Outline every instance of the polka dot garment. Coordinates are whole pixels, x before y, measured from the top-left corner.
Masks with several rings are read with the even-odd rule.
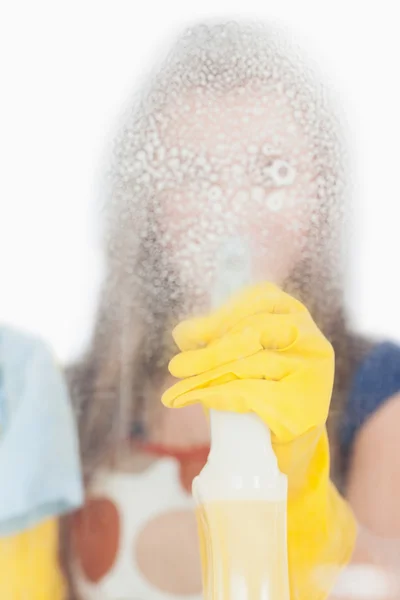
[[[207,458],[208,448],[176,452],[155,446],[146,448],[146,453],[152,461],[142,473],[112,472],[103,471],[99,473],[89,491],[86,506],[73,519],[73,539],[75,555],[74,572],[78,590],[84,600],[119,600],[123,598],[154,600],[180,599],[197,600],[201,595],[201,576],[196,524],[190,490],[193,477],[199,473]],[[176,565],[179,565],[180,573],[176,577]],[[173,564],[175,569],[173,576],[170,569]]]

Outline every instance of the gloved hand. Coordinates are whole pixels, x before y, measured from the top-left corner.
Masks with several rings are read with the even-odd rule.
[[[198,402],[209,408],[239,412],[253,411],[261,417],[271,430],[272,441],[281,471],[288,475],[288,546],[291,598],[298,600],[320,600],[328,595],[341,568],[349,561],[355,544],[356,528],[352,513],[329,479],[329,445],[325,426],[331,398],[334,375],[334,353],[331,345],[319,330],[304,306],[272,284],[267,283],[248,288],[236,295],[220,309],[209,316],[185,321],[176,327],[173,336],[181,352],[170,363],[170,373],[182,380],[164,393],[162,400],[167,407],[181,407]]]

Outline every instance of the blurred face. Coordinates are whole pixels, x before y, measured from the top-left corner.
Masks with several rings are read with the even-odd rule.
[[[316,181],[309,145],[286,98],[275,91],[263,96],[244,91],[209,101],[203,96],[193,94],[184,99],[175,122],[165,133],[167,147],[172,149],[168,164],[175,172],[174,183],[161,192],[161,210],[164,233],[164,244],[185,285],[197,296],[205,295],[212,285],[215,253],[225,237],[238,234],[247,240],[251,249],[255,279],[263,279],[281,283],[288,275],[298,260],[305,242],[316,201]]]
[[[165,247],[172,262],[189,294],[193,294],[201,306],[205,297],[209,298],[215,271],[215,255],[226,236],[238,234],[247,240],[251,249],[254,279],[263,279],[281,283],[290,273],[301,256],[316,203],[317,184],[309,145],[287,100],[276,92],[263,97],[246,92],[241,94],[221,97],[209,104],[205,98],[194,95],[187,97],[176,112],[177,119],[164,134],[166,147],[171,149],[168,164],[173,174],[173,183],[160,192],[160,212],[163,226]],[[201,407],[196,405],[177,412],[163,409],[163,418],[157,422],[152,433],[153,439],[167,443],[183,445],[206,444],[209,440],[209,429]],[[164,390],[176,381],[169,375],[164,385]]]

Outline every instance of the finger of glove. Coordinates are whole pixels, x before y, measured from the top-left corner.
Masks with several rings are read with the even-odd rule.
[[[306,311],[305,307],[298,301],[287,294],[271,283],[265,283],[246,288],[235,295],[219,309],[207,316],[183,321],[173,331],[174,340],[181,351],[191,350],[203,347],[215,339],[220,337],[247,317],[259,313],[286,314]]]
[[[327,418],[333,383],[333,372],[329,360],[321,359],[315,362],[306,363],[301,359],[280,354],[272,351],[264,350],[251,357],[215,369],[209,372],[179,382],[165,393],[162,399],[163,403],[170,407],[180,407],[196,401],[202,401],[204,390],[222,389],[225,383],[242,382],[239,389],[245,398],[247,408],[255,412],[271,427],[269,420],[272,411],[277,421],[281,422],[287,430],[299,435],[316,426],[324,424]],[[241,404],[234,397],[221,400],[229,411],[242,412]],[[272,387],[273,395],[264,395],[269,387],[256,387],[255,381],[263,382],[268,381],[277,385]],[[214,409],[219,406],[205,405]]]
[[[292,314],[275,314],[263,313],[251,316],[241,322],[231,329],[230,334],[235,334],[246,330],[250,339],[252,331],[254,336],[258,336],[263,348],[277,351],[310,360],[314,358],[323,358],[327,357],[334,358],[333,347],[321,332],[309,313],[306,311]]]
[[[311,426],[307,417],[307,411],[298,409],[293,410],[293,396],[282,403],[282,382],[256,379],[252,380],[241,380],[237,379],[230,381],[221,381],[219,385],[191,390],[177,397],[173,404],[177,408],[200,402],[207,408],[210,409],[240,413],[255,412],[267,425],[273,433],[276,439],[283,443],[292,441],[307,431]]]
[[[297,340],[302,322],[308,316],[306,313],[286,314],[279,314],[262,313],[248,317],[232,328],[228,335],[237,333],[241,331],[247,332],[250,337],[250,332],[259,339],[261,346],[265,349],[284,351],[292,347]]]
[[[245,380],[262,379],[268,379],[272,381],[278,381],[285,377],[296,369],[298,361],[288,359],[268,350],[264,350],[244,359],[239,359],[228,364],[219,366],[206,372],[190,377],[178,382],[168,390],[164,394],[162,398],[163,403],[170,407],[176,407],[181,406],[181,402],[180,398],[190,392],[201,389],[214,387],[230,381],[241,379]],[[235,410],[234,405],[230,410]]]
[[[172,359],[169,365],[169,369],[172,375],[179,378],[191,377],[239,359],[248,357],[263,349],[283,349],[291,346],[297,338],[298,330],[291,322],[289,317],[285,315],[272,315],[264,313],[249,318],[242,322],[242,325],[237,327],[235,331],[227,334],[220,339],[210,343],[207,347],[181,353]]]
[[[214,342],[210,343],[207,347],[196,350],[190,350],[179,354],[172,359],[169,364],[169,371],[175,377],[181,379],[198,375],[245,357],[250,356],[262,350],[262,346],[259,340],[258,332],[252,329],[249,329],[244,331],[240,331],[235,334],[230,334]]]

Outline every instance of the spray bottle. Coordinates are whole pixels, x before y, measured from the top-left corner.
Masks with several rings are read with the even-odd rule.
[[[196,502],[203,576],[203,592],[205,600],[289,600],[286,518],[287,504],[287,478],[279,471],[268,428],[255,414],[240,414],[210,410],[211,447],[207,463],[193,483],[193,495]],[[246,245],[241,239],[231,238],[224,243],[217,261],[217,274],[213,300],[214,306],[218,306],[233,293],[250,282],[251,274],[250,254]]]

